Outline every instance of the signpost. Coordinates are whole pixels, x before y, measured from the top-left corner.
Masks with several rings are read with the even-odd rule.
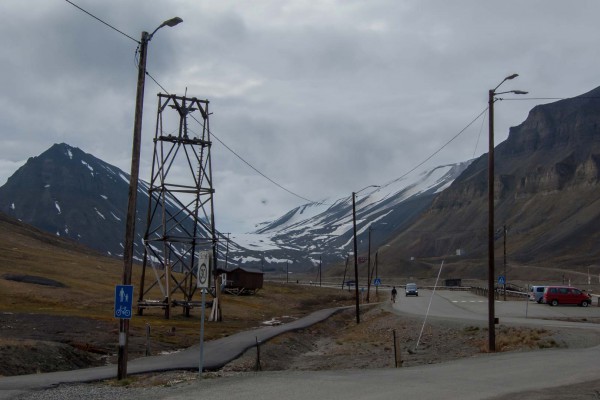
[[[132,316],[133,290],[133,285],[115,285],[114,312],[114,318],[118,318],[120,327],[119,332],[118,361],[118,379],[126,378],[127,360],[127,335],[128,329],[125,328]]]
[[[114,318],[127,319],[131,319],[132,312],[133,294],[133,285],[116,285],[115,288],[114,314]]]
[[[202,376],[204,351],[203,347],[204,330],[205,308],[205,293],[209,286],[209,278],[211,273],[209,251],[201,251],[198,258],[197,279],[197,288],[201,289],[202,298],[201,313],[201,321],[200,344],[199,376]]]

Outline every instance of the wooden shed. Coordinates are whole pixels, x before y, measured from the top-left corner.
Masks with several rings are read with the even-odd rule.
[[[452,279],[445,279],[445,286],[448,287],[460,287],[462,284],[462,280],[459,278],[456,278]]]
[[[257,269],[245,267],[238,267],[229,271],[221,270],[218,271],[219,274],[225,274],[225,279],[223,279],[222,291],[228,293],[240,295],[245,294],[253,294],[263,287],[264,273]]]

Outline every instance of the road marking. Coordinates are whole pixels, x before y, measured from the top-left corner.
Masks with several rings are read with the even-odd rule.
[[[453,300],[450,302],[457,303],[486,303],[489,301],[487,300]],[[501,303],[501,301],[497,300],[496,299],[495,303]]]

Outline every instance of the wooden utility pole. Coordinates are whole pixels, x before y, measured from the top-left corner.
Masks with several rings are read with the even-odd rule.
[[[147,55],[147,47],[149,39],[149,33],[144,31],[141,35],[140,49],[140,53],[134,122],[131,169],[129,186],[128,201],[128,208],[126,221],[125,240],[123,258],[124,264],[122,281],[123,285],[130,285],[132,273],[134,237],[139,171],[141,140],[142,119]],[[117,378],[121,380],[127,377],[128,340],[129,332],[129,319],[120,319],[119,328],[118,369],[118,374]]]

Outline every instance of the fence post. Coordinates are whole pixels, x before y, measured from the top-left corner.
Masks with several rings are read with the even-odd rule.
[[[150,356],[151,352],[150,351],[150,334],[151,328],[149,323],[146,323],[146,335],[145,352],[145,356]]]
[[[395,368],[403,366],[402,365],[401,357],[401,353],[399,350],[397,340],[398,342],[398,339],[396,335],[396,330],[393,330],[393,334],[394,352],[394,360]]]
[[[255,370],[258,371],[262,370],[261,369],[260,354],[260,342],[256,336],[256,347],[257,351],[256,360]]]

